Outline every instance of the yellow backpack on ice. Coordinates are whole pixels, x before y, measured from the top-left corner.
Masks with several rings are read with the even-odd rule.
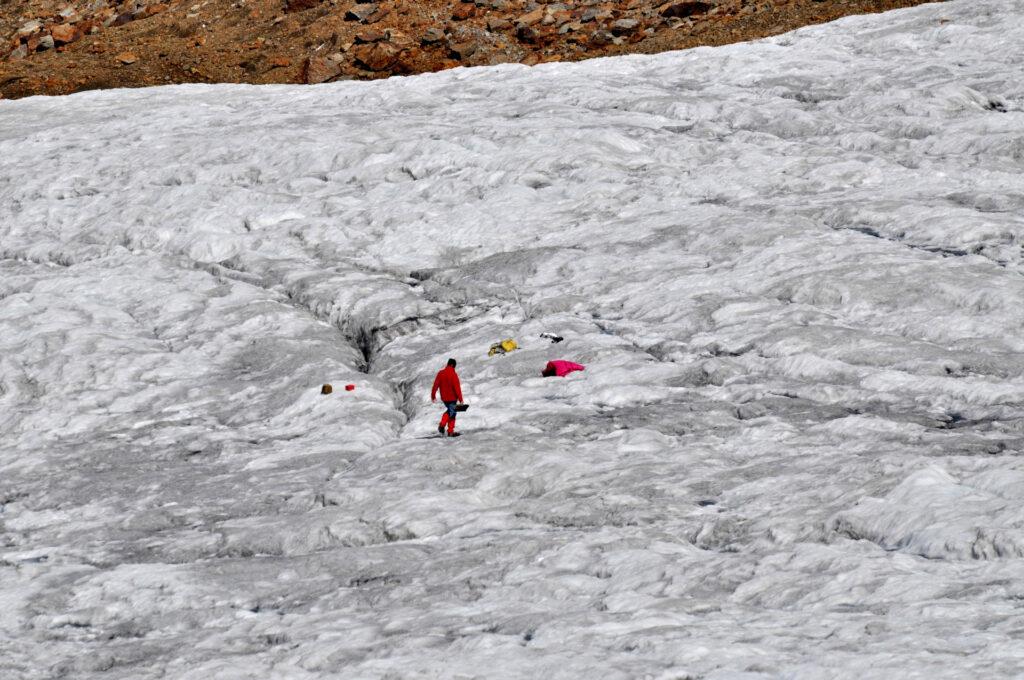
[[[512,339],[506,339],[501,342],[492,344],[488,352],[488,356],[493,356],[496,354],[504,354],[518,349],[517,343]]]

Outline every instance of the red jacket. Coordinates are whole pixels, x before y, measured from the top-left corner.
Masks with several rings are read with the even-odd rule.
[[[434,400],[438,391],[440,391],[441,400],[446,402],[449,401],[463,401],[460,382],[459,378],[454,368],[455,367],[447,366],[438,372],[433,384],[431,392],[431,399]]]

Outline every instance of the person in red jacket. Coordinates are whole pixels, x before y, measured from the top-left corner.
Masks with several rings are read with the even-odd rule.
[[[460,436],[455,430],[456,416],[457,412],[456,405],[464,403],[459,378],[455,370],[456,362],[455,358],[449,358],[446,367],[437,373],[431,391],[431,401],[436,402],[437,393],[440,392],[440,397],[446,408],[445,412],[437,429],[440,434],[444,434],[446,425],[449,437]]]

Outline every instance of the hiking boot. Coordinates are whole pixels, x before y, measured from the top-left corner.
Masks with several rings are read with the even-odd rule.
[[[439,425],[437,429],[438,433],[444,436],[445,430],[443,425]]]
[[[449,432],[448,435],[450,437],[457,437],[461,435],[461,433],[459,432],[451,431],[453,432]]]

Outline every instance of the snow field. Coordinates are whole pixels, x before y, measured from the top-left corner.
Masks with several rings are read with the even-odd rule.
[[[179,87],[0,103],[0,665],[3,677],[158,678],[912,678],[1013,677],[1022,673],[1021,462],[1024,434],[1022,147],[1024,10],[1019,1],[944,3],[808,28],[758,43],[577,64],[459,70],[423,77],[305,88]],[[461,440],[430,439],[441,410],[427,400],[431,379],[449,355],[457,358],[471,410],[460,416]],[[566,357],[588,367],[561,380],[539,377],[545,361]],[[487,346],[513,336],[522,349],[488,359]],[[537,336],[546,330],[566,337],[555,346]]]

